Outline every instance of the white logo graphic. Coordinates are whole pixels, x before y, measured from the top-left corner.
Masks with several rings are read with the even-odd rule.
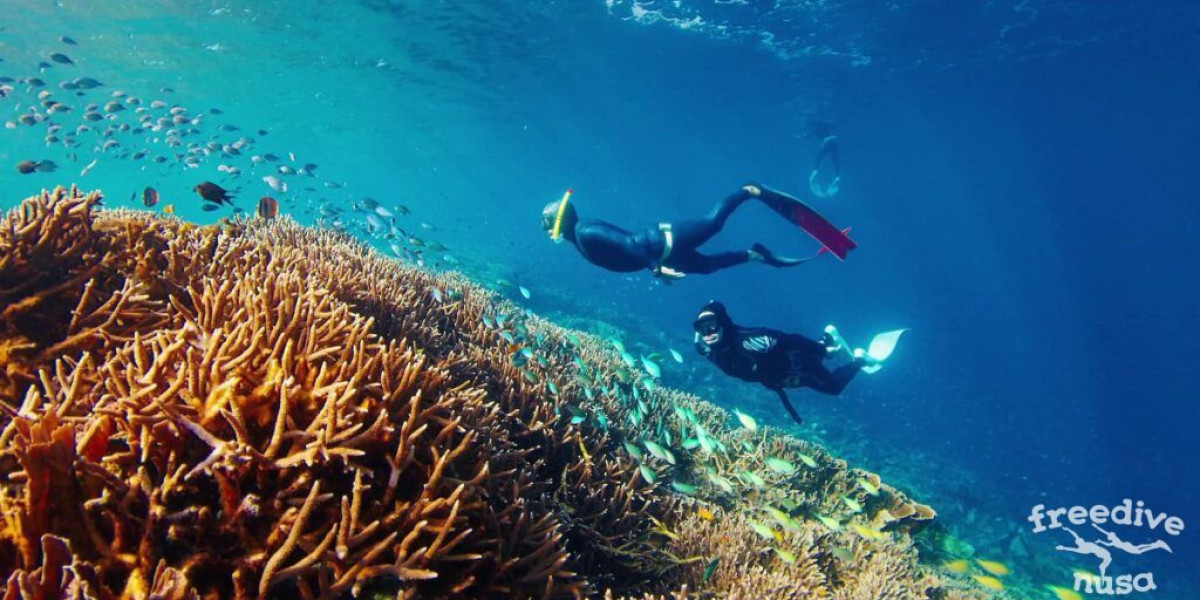
[[[776,341],[771,337],[767,335],[761,335],[743,340],[743,347],[747,350],[761,352],[766,352],[775,346]]]
[[[1134,544],[1123,539],[1111,529],[1113,525],[1146,528],[1153,532],[1160,530],[1170,536],[1180,536],[1185,525],[1181,518],[1146,508],[1144,502],[1125,499],[1122,503],[1110,508],[1102,505],[1087,507],[1079,506],[1046,510],[1044,505],[1034,506],[1028,519],[1034,526],[1031,531],[1035,534],[1060,528],[1072,538],[1073,545],[1056,545],[1055,550],[1093,557],[1099,560],[1097,575],[1076,571],[1073,589],[1079,592],[1124,595],[1134,591],[1145,592],[1156,589],[1153,573],[1109,575],[1109,569],[1113,562],[1113,549],[1132,555],[1140,555],[1157,549],[1173,553],[1168,543],[1162,539],[1142,544]],[[1081,527],[1087,525],[1101,534],[1097,536]],[[1082,535],[1066,524],[1078,526]]]

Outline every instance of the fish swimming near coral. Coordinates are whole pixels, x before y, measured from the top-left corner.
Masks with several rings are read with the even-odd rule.
[[[1002,576],[1010,574],[1010,569],[1004,564],[996,561],[977,559],[975,560],[984,570],[993,575]]]
[[[279,208],[279,204],[277,200],[268,196],[264,196],[259,201],[257,209],[257,213],[260,218],[267,219],[274,219],[278,214]]]
[[[159,200],[159,193],[152,187],[146,187],[143,191],[142,197],[143,203],[146,207],[152,207],[156,206]]]
[[[54,161],[48,160],[27,160],[18,163],[16,167],[18,171],[23,174],[30,174],[36,172],[53,172],[57,169],[57,165]]]
[[[734,412],[741,424],[747,429],[751,431],[756,431],[758,427],[756,420],[753,417],[735,409]]]
[[[768,457],[765,461],[768,467],[777,472],[785,474],[789,474],[794,471],[795,467],[791,462],[775,457]]]
[[[698,490],[697,486],[678,481],[673,481],[671,485],[676,492],[687,495],[694,495]]]
[[[638,466],[640,471],[640,472],[643,477],[648,483],[653,484],[657,481],[657,473],[651,468],[644,464]]]
[[[994,577],[981,575],[974,575],[973,578],[983,586],[994,591],[1003,591],[1005,588],[1004,584],[998,579]]]
[[[967,560],[963,559],[958,559],[943,564],[943,568],[955,573],[965,573],[969,568],[969,564]]]
[[[232,206],[231,196],[229,192],[220,186],[211,182],[206,181],[195,186],[194,191],[205,200],[218,204],[226,203]]]
[[[1078,592],[1071,589],[1052,585],[1047,585],[1046,588],[1050,590],[1059,600],[1084,600],[1084,596]]]

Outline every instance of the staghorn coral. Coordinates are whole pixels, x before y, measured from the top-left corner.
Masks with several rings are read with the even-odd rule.
[[[0,569],[8,573],[7,597],[350,597],[366,593],[394,597],[722,597],[798,597],[820,593],[839,598],[943,598],[949,591],[919,568],[907,538],[933,511],[802,441],[767,431],[754,435],[727,427],[725,412],[693,396],[655,387],[598,338],[571,333],[519,311],[459,275],[432,275],[380,257],[355,240],[335,233],[302,228],[286,218],[200,228],[134,211],[94,211],[99,195],[59,189],[25,201],[0,227],[0,419]],[[764,545],[746,525],[763,505],[790,503],[792,515],[821,514],[888,531],[875,541],[803,521],[778,544],[795,562]],[[665,479],[695,482],[722,519],[711,523],[695,517],[695,502],[668,491]],[[819,466],[785,474],[761,470],[767,455],[796,461],[802,452]],[[625,448],[655,438],[671,449],[673,460],[633,458]],[[679,445],[700,428],[725,450],[692,455]],[[831,545],[851,549],[862,564],[846,567]],[[767,486],[745,484],[746,472],[762,472]],[[722,557],[712,578],[705,582],[704,567],[712,557]],[[870,496],[855,482],[866,476],[880,491]],[[862,514],[849,512],[842,496],[861,501]]]

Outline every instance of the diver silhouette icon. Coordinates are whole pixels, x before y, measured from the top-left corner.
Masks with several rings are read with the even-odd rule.
[[[1107,547],[1120,549],[1130,554],[1139,555],[1151,550],[1161,549],[1173,554],[1173,552],[1168,544],[1164,541],[1160,539],[1148,544],[1135,545],[1121,539],[1113,532],[1106,531],[1093,523],[1092,526],[1106,536],[1106,541],[1097,540],[1096,543]]]
[[[1106,576],[1106,570],[1112,561],[1112,555],[1106,548],[1096,543],[1085,540],[1078,535],[1071,529],[1066,527],[1061,528],[1071,534],[1075,541],[1075,546],[1071,547],[1059,545],[1055,547],[1057,550],[1087,555],[1093,555],[1101,559],[1099,569],[1101,577]]]

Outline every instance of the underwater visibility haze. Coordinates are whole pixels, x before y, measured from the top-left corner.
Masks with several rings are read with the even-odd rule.
[[[778,478],[758,486],[753,472],[724,500],[676,486],[685,467],[722,489],[744,460],[802,446],[821,449],[826,474],[848,469],[860,501],[836,493],[830,502],[853,509],[888,484],[892,514],[937,510],[931,525],[904,523],[895,535],[916,554],[912,567],[937,592],[872,592],[828,583],[833,598],[1080,598],[1074,571],[1153,576],[1155,589],[1132,591],[1131,597],[1200,598],[1200,210],[1193,180],[1200,157],[1200,5],[1183,1],[346,0],[6,0],[0,8],[0,208],[7,212],[46,189],[100,191],[109,221],[146,219],[116,209],[148,210],[173,224],[143,240],[97,217],[94,227],[120,240],[97,245],[97,256],[128,242],[133,255],[152,256],[127,272],[168,271],[180,289],[148,285],[147,295],[198,289],[236,278],[167,268],[169,248],[208,248],[183,222],[235,236],[204,251],[179,251],[199,262],[218,255],[242,266],[258,264],[229,248],[249,240],[297,261],[289,277],[311,276],[369,318],[375,335],[425,343],[454,377],[415,385],[431,390],[478,384],[490,399],[538,385],[547,403],[604,385],[551,391],[538,368],[544,346],[564,334],[550,325],[588,334],[578,366],[606,356],[629,389],[618,395],[632,405],[643,401],[621,394],[688,394],[686,402],[619,409],[602,434],[578,435],[586,460],[625,460],[642,489],[628,493],[668,531],[713,531],[728,516],[781,528],[746,544],[743,564],[677,540],[665,588],[654,588],[648,566],[666,551],[629,546],[656,558],[615,566],[568,545],[556,569],[573,569],[587,584],[554,593],[677,594],[686,582],[690,597],[723,597],[704,587],[810,562],[831,583],[864,566],[857,543],[837,545],[832,554],[787,554],[781,532],[817,536],[819,504],[781,509],[773,523],[763,507],[787,506],[769,488],[799,485],[785,475],[805,466],[762,471]],[[569,191],[580,219],[602,219],[630,231],[704,215],[726,197],[753,183],[799,198],[858,244],[844,259],[827,252],[798,267],[778,268],[756,262],[668,281],[648,271],[612,272],[590,263],[569,242],[555,243],[540,226],[541,209]],[[721,301],[735,323],[818,338],[829,323],[857,347],[878,333],[907,329],[878,372],[859,373],[840,395],[787,391],[803,423],[792,420],[773,391],[726,375],[698,352],[692,323],[708,301]],[[6,499],[34,495],[32,464],[15,440],[33,425],[13,425],[53,386],[34,375],[22,379],[22,346],[0,344],[11,387],[1,389]],[[780,256],[808,257],[823,247],[763,202],[745,201],[703,250],[741,251],[761,243]],[[0,256],[0,336],[22,331],[22,295],[71,269],[32,251],[24,271]],[[282,528],[256,563],[246,563],[252,591],[288,597],[303,553],[318,558],[323,536],[298,542],[303,551],[288,559]],[[437,289],[437,310],[387,295],[396,272],[346,252],[318,231],[342,231]],[[528,326],[492,364],[468,334],[452,339],[465,314],[497,331],[495,317],[509,306]],[[729,460],[704,470],[708,441],[696,396],[725,411],[723,425],[748,440],[714,452]],[[54,373],[55,358],[83,371],[82,353],[43,339],[34,364]],[[30,571],[47,549],[0,543],[0,565]],[[434,580],[438,566],[407,564],[370,572],[399,582]],[[1040,532],[1036,518],[1044,510],[1104,507]],[[311,478],[290,487],[260,478],[261,491],[305,490],[290,506],[310,506]],[[503,569],[490,566],[463,578],[464,595]],[[836,135],[838,189],[830,190],[832,160],[819,149]],[[557,427],[594,426],[573,404]],[[20,211],[9,213],[9,247],[18,256]],[[175,317],[138,321],[139,341]],[[363,368],[378,379],[403,348]],[[1142,526],[1116,519],[1116,508],[1128,499]],[[437,325],[438,336],[415,333],[414,314]],[[220,429],[218,409],[188,427]],[[896,530],[860,522],[862,540]],[[186,571],[185,579],[220,578],[219,569]],[[493,366],[461,374],[462,356]],[[465,423],[488,413],[478,408],[453,410]],[[421,597],[455,596],[450,588],[420,588]],[[661,409],[663,423],[679,417],[683,429],[648,424]],[[602,476],[567,479],[603,490]],[[513,597],[540,595],[542,589],[506,588]],[[275,262],[244,273],[274,277]],[[789,441],[767,443],[768,427]],[[233,595],[233,584],[202,589]]]

